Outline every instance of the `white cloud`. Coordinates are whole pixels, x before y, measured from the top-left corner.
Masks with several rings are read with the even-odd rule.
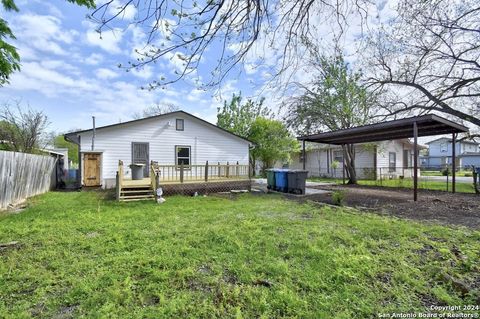
[[[22,71],[13,75],[9,89],[23,91],[31,90],[50,97],[58,97],[65,93],[82,94],[96,90],[99,84],[87,79],[65,75],[64,72],[56,70],[59,66],[51,64],[43,65],[38,62],[27,62],[22,64]]]
[[[187,100],[193,102],[206,102],[206,100],[202,97],[207,93],[203,90],[197,89],[192,89],[187,96]]]
[[[119,77],[119,74],[110,69],[104,68],[100,68],[96,70],[96,77],[103,80],[113,79]]]
[[[56,17],[48,15],[40,15],[29,13],[16,16],[12,20],[12,25],[14,33],[18,35],[22,44],[19,46],[27,47],[31,50],[33,49],[44,52],[52,53],[58,55],[66,55],[69,53],[64,50],[60,44],[71,44],[75,41],[79,34],[78,31],[69,29],[65,30],[61,24],[61,20]]]
[[[87,31],[86,36],[87,43],[94,46],[97,46],[111,54],[116,54],[121,53],[121,48],[118,46],[121,41],[123,36],[123,32],[119,29],[105,30],[100,33],[92,29]]]
[[[83,59],[83,61],[85,64],[92,65],[97,65],[103,61],[104,59],[103,55],[97,53],[93,53]]]
[[[146,65],[138,69],[136,68],[130,70],[130,74],[131,73],[135,76],[140,78],[146,80],[150,79],[153,75],[153,69],[150,65]]]

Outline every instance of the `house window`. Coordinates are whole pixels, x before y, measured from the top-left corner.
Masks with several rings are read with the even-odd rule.
[[[343,151],[334,151],[333,156],[334,154],[334,161],[336,161],[340,163],[343,163]]]
[[[182,165],[187,168],[190,166],[191,158],[191,147],[189,146],[176,146],[175,149],[176,164],[178,167]]]
[[[394,172],[396,169],[396,153],[394,152],[389,152],[389,170],[390,172]]]
[[[445,153],[447,152],[448,147],[447,143],[441,143],[440,146],[440,152]]]
[[[184,131],[184,119],[176,119],[176,130],[179,131]]]

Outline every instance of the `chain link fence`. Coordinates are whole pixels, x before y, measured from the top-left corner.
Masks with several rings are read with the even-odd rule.
[[[414,167],[403,167],[383,166],[378,168],[366,167],[355,167],[356,176],[359,184],[364,185],[392,187],[413,188]],[[452,191],[452,166],[444,165],[440,167],[419,168],[417,172],[419,188],[446,191]],[[339,165],[339,167],[333,168],[310,168],[309,173],[309,177],[313,180],[332,181],[338,183],[348,182],[349,177],[348,170]],[[475,193],[473,173],[471,168],[466,168],[459,169],[457,168],[455,172],[456,178],[456,191],[470,193]]]

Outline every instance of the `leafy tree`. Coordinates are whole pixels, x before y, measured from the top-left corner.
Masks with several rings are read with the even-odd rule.
[[[224,106],[217,109],[217,125],[220,127],[230,131],[233,133],[248,139],[250,133],[251,127],[256,118],[260,116],[263,117],[270,117],[270,111],[267,107],[263,107],[264,97],[259,102],[255,102],[249,99],[244,103],[242,105],[242,97],[240,92],[238,95],[234,94],[230,102],[224,101]]]
[[[16,39],[6,20],[0,17],[0,86],[8,83],[10,75],[14,72],[20,70],[20,57],[15,46],[7,42],[7,41]],[[11,11],[18,12],[19,10],[14,0],[0,0],[1,5],[5,11]],[[95,0],[68,0],[66,1],[90,8],[95,8]]]
[[[23,109],[18,103],[15,109],[6,104],[0,111],[0,118],[2,121],[0,127],[0,139],[10,150],[19,152],[32,153],[37,152],[39,148],[43,148],[47,142],[48,137],[47,136],[46,129],[49,123],[46,115],[41,111],[36,111],[29,108]]]
[[[154,105],[146,108],[140,112],[134,113],[133,116],[134,119],[139,119],[154,116],[168,113],[176,111],[179,111],[180,109],[177,105],[171,104],[162,104],[158,103]]]
[[[289,108],[286,120],[289,126],[297,132],[304,135],[319,132],[325,129],[332,131],[367,124],[375,113],[375,97],[365,87],[360,84],[361,73],[351,70],[341,55],[326,57],[313,50],[313,61],[312,70],[316,70],[317,74],[310,87],[302,86],[304,93],[300,96],[295,98]],[[355,167],[355,151],[353,145],[342,145],[345,156],[344,160],[349,180],[353,184],[357,182]]]
[[[62,133],[61,135],[55,136],[53,143],[55,147],[60,148],[67,148],[68,150],[68,158],[74,163],[79,163],[78,152],[78,145],[65,140],[64,136]]]
[[[251,153],[253,158],[262,161],[262,173],[264,173],[267,168],[273,167],[276,161],[289,161],[291,153],[299,151],[300,147],[298,142],[291,134],[285,125],[280,121],[261,117],[257,117],[252,124],[250,131],[249,139],[256,144]]]

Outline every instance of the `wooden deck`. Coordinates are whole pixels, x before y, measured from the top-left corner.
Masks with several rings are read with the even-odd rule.
[[[126,179],[123,170],[123,162],[119,160],[119,168],[117,172],[117,199],[121,201],[125,201],[147,199],[156,199],[156,189],[161,187],[164,194],[203,194],[242,189],[250,189],[251,183],[248,165],[230,164],[223,165],[219,163],[214,165],[209,165],[208,162],[204,165],[191,165],[186,168],[182,166],[166,165],[150,164],[150,177],[137,180]]]

